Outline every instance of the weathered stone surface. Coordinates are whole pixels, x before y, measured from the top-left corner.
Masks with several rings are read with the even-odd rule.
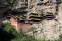
[[[41,5],[41,4],[39,6],[37,4],[40,3],[41,1],[37,0],[32,1],[32,3],[28,2],[29,3],[28,5],[29,5],[29,6],[28,6],[29,8],[28,8],[29,10],[28,9],[29,13],[27,14],[27,17],[29,17],[29,13],[32,13],[33,9],[29,9],[30,8],[30,5],[32,6],[33,5],[34,5],[33,8],[35,8],[34,11],[35,12],[39,14],[41,13],[41,14],[45,14],[46,16],[47,12],[52,12],[55,15],[55,18],[51,20],[47,20],[45,19],[43,21],[41,21],[41,23],[30,25],[29,24],[22,24],[17,22],[17,20],[15,20],[14,18],[11,18],[10,22],[11,21],[11,24],[14,25],[17,31],[20,30],[20,27],[23,31],[27,31],[28,29],[31,28],[31,26],[36,28],[36,29],[34,29],[34,36],[35,36],[35,38],[41,38],[44,37],[46,40],[50,39],[50,40],[56,40],[59,39],[59,37],[62,34],[62,3],[60,4],[59,5],[55,3],[56,2],[56,0],[52,0],[54,2],[51,4],[49,3],[45,6],[45,5]],[[13,10],[15,9],[18,10],[20,7],[24,7],[23,2],[21,2],[21,0],[16,0],[15,3],[13,4],[13,7],[11,9],[13,9]],[[33,35],[33,31],[32,32],[29,32],[27,34],[30,34]],[[45,3],[48,2],[48,0],[46,1],[46,0],[43,1]],[[6,0],[4,5],[7,5],[7,3],[6,3],[7,1]],[[56,5],[58,5],[58,7],[57,8],[55,8],[56,7]],[[59,9],[56,11],[56,9]],[[11,3],[13,2],[11,1]],[[31,12],[30,10],[32,10]],[[55,13],[57,13],[57,15]],[[41,12],[41,11],[43,11]],[[30,19],[28,18],[28,19]],[[29,0],[30,1],[30,0]],[[59,1],[58,1],[59,2]],[[21,5],[22,4],[22,5]],[[50,5],[50,6],[49,5]],[[3,11],[3,10],[2,10]]]

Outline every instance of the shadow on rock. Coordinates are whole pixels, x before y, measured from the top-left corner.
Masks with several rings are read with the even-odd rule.
[[[1,29],[0,30],[0,41],[12,41],[10,40],[14,38],[14,35],[5,31]]]

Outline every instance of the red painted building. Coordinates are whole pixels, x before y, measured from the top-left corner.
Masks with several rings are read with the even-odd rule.
[[[29,30],[30,29],[32,25],[30,24],[26,24],[19,22],[15,19],[12,17],[10,19],[11,26],[12,24],[17,31],[21,31],[25,32]]]

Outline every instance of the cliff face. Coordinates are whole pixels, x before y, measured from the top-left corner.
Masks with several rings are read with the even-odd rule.
[[[35,1],[31,1],[31,3],[30,2],[28,2],[28,8],[27,9],[28,9],[28,13],[34,13],[32,12],[33,11],[32,7],[37,9],[35,9],[36,13],[39,15],[39,14],[44,14],[45,15],[45,17],[47,17],[46,15],[49,13],[52,13],[55,17],[54,19],[49,20],[46,18],[44,20],[41,19],[42,20],[40,23],[36,24],[35,23],[31,25],[37,29],[34,29],[34,34],[36,38],[41,38],[44,37],[47,41],[49,38],[50,40],[56,40],[59,39],[59,36],[62,34],[62,3],[60,4],[59,5],[55,3],[56,2],[56,0],[53,0],[53,2],[50,4],[50,2],[48,0],[47,1],[44,1],[44,4],[43,1],[39,1],[39,0],[36,1],[36,0]],[[16,0],[16,1],[14,1],[14,3],[12,3],[13,2],[13,0],[12,1],[9,1],[10,2],[10,4],[13,4],[13,6],[8,6],[11,7],[12,10],[17,10],[18,11],[19,8],[21,12],[21,9],[20,8],[26,6],[24,5],[25,4],[24,2],[26,1],[21,2],[21,0]],[[9,3],[7,1],[3,1],[6,2],[6,3],[3,4],[6,4],[5,6]],[[33,33],[28,32],[28,34],[33,34]],[[27,14],[28,16],[25,16],[28,17],[29,16],[29,14]],[[58,7],[55,6],[58,5]],[[39,2],[41,2],[39,3]],[[29,0],[30,1],[30,0]],[[60,3],[60,2],[59,2]],[[3,9],[4,10],[4,9]],[[48,17],[49,17],[49,16]]]
[[[59,4],[60,2],[58,1],[59,3],[58,4],[54,4],[52,6],[55,7],[56,5],[58,5],[56,8],[53,8],[53,11],[52,12],[55,15],[55,18],[51,20],[44,19],[43,21],[41,21],[41,23],[38,24],[33,24],[33,27],[37,28],[34,30],[34,34],[36,38],[42,38],[43,37],[46,38],[47,41],[49,38],[50,40],[56,40],[59,39],[59,37],[62,34],[62,18],[61,17],[62,16],[62,12],[61,11],[62,11],[62,7],[61,6],[62,6],[62,3],[61,4]],[[47,7],[45,6],[45,8],[44,8],[44,6],[42,7],[43,10],[45,9],[45,11],[44,11],[44,15],[46,12],[50,12],[50,10],[49,11],[45,9],[45,8],[47,8],[48,9],[48,6]],[[39,8],[41,9],[40,6],[39,7],[37,6],[38,7],[37,9],[39,9]],[[54,1],[53,3],[56,2]],[[54,10],[56,10],[54,11]],[[47,11],[45,12],[45,11]],[[54,12],[56,12],[54,13]],[[55,14],[55,13],[57,13]],[[51,5],[51,4],[50,4]],[[58,4],[59,4],[59,5]],[[44,9],[43,8],[44,8]],[[41,10],[40,10],[41,11]],[[57,11],[56,11],[57,10]],[[31,34],[31,33],[30,34]]]
[[[51,40],[55,40],[59,39],[59,37],[62,33],[62,17],[61,19],[62,15],[62,3],[58,5],[58,9],[57,13],[56,11],[57,15],[55,15],[55,18],[51,20],[46,20],[46,19],[42,21],[40,22],[42,23],[37,24],[33,24],[34,27],[36,27],[35,31],[37,32],[34,33],[36,38],[42,38],[42,37],[46,38],[46,40],[50,39]],[[57,8],[56,7],[56,9],[57,9]]]

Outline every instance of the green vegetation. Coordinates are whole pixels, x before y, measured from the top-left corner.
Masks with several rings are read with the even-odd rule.
[[[15,30],[13,26],[8,23],[4,24],[3,23],[2,28],[3,30],[8,32],[9,33],[13,33]]]
[[[11,25],[7,23],[5,24],[3,24],[1,29],[0,30],[0,40],[3,41],[45,41],[45,39],[43,38],[37,39],[39,40],[35,39],[35,37],[30,35],[28,35],[24,34],[26,33],[21,32],[17,32],[12,25]],[[32,31],[33,33],[33,35],[35,31],[33,31],[37,28],[32,27],[29,31],[29,32]],[[61,38],[57,40],[54,41],[62,41],[62,35],[58,36]],[[49,39],[48,41],[50,41]]]
[[[5,33],[4,34],[6,34],[5,36],[8,36],[8,38],[5,41],[41,41],[34,38],[33,36],[24,34],[23,32],[17,32],[14,28],[14,27],[7,23],[2,25],[2,30],[10,34],[9,35]],[[11,37],[11,39],[10,38]],[[10,37],[9,36],[10,36]],[[5,37],[6,38],[6,37]],[[7,40],[8,39],[8,40]]]
[[[28,31],[28,32],[32,32],[34,38],[35,38],[35,34],[33,33],[37,33],[35,31],[36,28],[35,27],[31,27]]]

